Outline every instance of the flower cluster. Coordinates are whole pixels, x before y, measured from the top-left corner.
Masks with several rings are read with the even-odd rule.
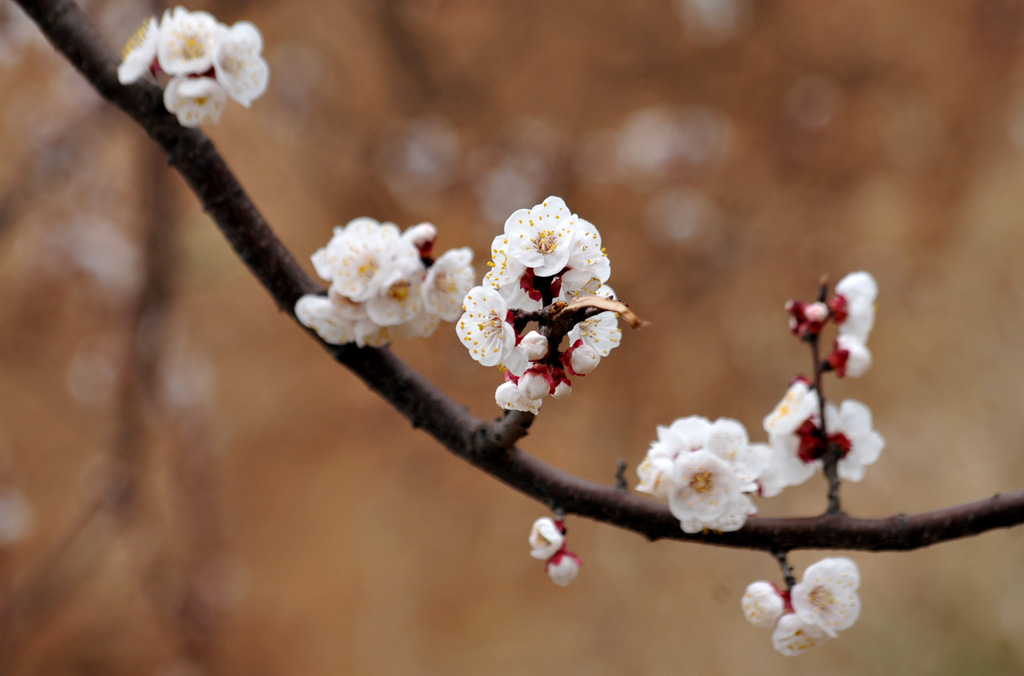
[[[860,601],[857,591],[861,580],[858,569],[853,560],[843,557],[829,557],[808,567],[801,582],[794,585],[787,591],[781,591],[772,583],[765,581],[754,582],[748,586],[740,604],[748,621],[760,628],[774,629],[772,639],[775,649],[787,656],[799,655],[809,648],[827,641],[854,624],[860,613]]]
[[[884,438],[873,429],[872,414],[866,404],[853,400],[844,400],[838,408],[827,402],[824,408],[824,426],[821,420],[821,409],[819,395],[806,378],[798,377],[776,407],[764,420],[764,428],[769,437],[770,461],[759,479],[761,496],[774,497],[787,487],[802,484],[823,467],[825,455],[829,448],[837,448],[839,453],[837,468],[839,478],[856,482],[862,480],[865,474],[865,467],[878,459],[884,447]]]
[[[859,377],[865,374],[873,360],[866,343],[875,321],[875,305],[878,289],[875,279],[868,272],[855,272],[846,276],[836,284],[834,296],[826,302],[824,298],[809,304],[799,300],[789,300],[785,307],[790,316],[790,327],[793,333],[804,340],[815,340],[830,319],[838,325],[838,335],[825,363],[841,377]]]
[[[647,456],[637,469],[640,480],[637,490],[668,500],[671,513],[680,520],[682,531],[692,534],[707,529],[719,531],[734,531],[742,527],[749,515],[756,513],[756,508],[748,495],[758,491],[757,480],[768,462],[768,448],[762,444],[750,445],[746,430],[742,424],[734,420],[722,418],[713,423],[703,417],[693,416],[676,420],[671,426],[657,428],[658,440],[652,444]]]
[[[566,530],[561,520],[554,520],[548,517],[543,517],[535,520],[528,539],[531,547],[531,556],[536,559],[546,560],[545,569],[547,573],[555,583],[561,586],[567,586],[577,577],[581,561],[577,555],[565,548],[565,536]]]
[[[261,55],[263,43],[260,31],[251,22],[241,21],[229,27],[217,21],[212,15],[201,11],[191,12],[180,6],[165,12],[159,22],[154,16],[147,20],[129,40],[123,51],[123,60],[118,69],[118,79],[123,84],[133,83],[148,73],[170,75],[164,91],[164,104],[167,110],[175,114],[180,124],[187,127],[216,122],[223,111],[229,96],[246,107],[266,90],[269,74],[268,65]]]
[[[545,397],[564,398],[571,394],[571,377],[588,375],[619,343],[621,335],[615,311],[591,312],[558,330],[554,312],[571,302],[591,296],[614,300],[614,292],[605,284],[610,276],[610,264],[601,246],[601,238],[595,226],[570,212],[561,198],[550,197],[537,207],[515,211],[506,221],[503,234],[497,236],[491,246],[492,260],[482,285],[471,289],[464,299],[462,315],[455,330],[473,358],[486,366],[502,366],[506,381],[495,392],[496,403],[504,409],[537,413]],[[537,322],[539,330],[525,331],[531,322]],[[564,337],[568,346],[560,347]]]
[[[370,218],[358,218],[343,227],[336,227],[332,239],[311,257],[316,273],[330,284],[327,296],[305,295],[295,305],[295,315],[302,324],[312,329],[326,342],[333,344],[354,342],[359,346],[381,347],[396,337],[430,336],[441,321],[454,321],[460,315],[462,298],[473,284],[472,251],[467,248],[451,249],[435,260],[431,256],[437,232],[433,225],[425,223],[409,228],[403,233],[392,223],[381,223]]]

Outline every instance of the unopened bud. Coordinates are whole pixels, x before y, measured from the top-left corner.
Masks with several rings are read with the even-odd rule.
[[[548,353],[548,343],[547,338],[536,331],[531,331],[522,338],[520,345],[525,349],[528,361],[534,361],[544,359]]]
[[[573,372],[578,375],[585,375],[591,373],[600,362],[600,358],[594,350],[586,345],[580,345],[572,349],[570,357],[570,365]]]
[[[546,571],[553,581],[560,586],[567,586],[577,577],[581,563],[579,557],[574,553],[567,551],[561,551],[552,556],[546,565]]]
[[[532,400],[537,400],[547,396],[550,392],[550,381],[548,376],[530,368],[519,380],[518,387],[523,396]]]
[[[567,399],[571,394],[572,390],[569,381],[561,380],[550,395],[555,399]]]

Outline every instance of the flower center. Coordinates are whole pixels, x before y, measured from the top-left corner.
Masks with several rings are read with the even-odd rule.
[[[809,595],[809,601],[814,608],[820,612],[825,612],[827,609],[835,604],[835,598],[827,588],[818,585]]]
[[[195,35],[190,35],[183,41],[180,56],[186,60],[192,60],[202,58],[205,54],[205,44],[201,41],[197,39]]]
[[[537,238],[534,241],[537,250],[543,254],[549,254],[556,250],[558,245],[558,237],[554,231],[544,230],[539,233]]]
[[[408,298],[410,285],[408,281],[403,280],[392,285],[389,289],[388,293],[391,299],[397,301],[404,301]]]
[[[692,489],[699,493],[703,493],[711,491],[714,487],[714,480],[713,473],[709,470],[706,469],[695,473],[691,478],[689,484]]]

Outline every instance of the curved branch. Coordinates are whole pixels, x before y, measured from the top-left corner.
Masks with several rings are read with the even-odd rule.
[[[514,415],[493,423],[481,422],[386,350],[320,344],[412,422],[432,435],[451,452],[525,494],[558,509],[628,529],[653,540],[665,538],[776,552],[797,549],[909,550],[1024,522],[1024,490],[946,509],[909,516],[901,515],[880,519],[858,519],[835,513],[811,518],[750,518],[744,528],[734,533],[685,534],[665,506],[614,487],[588,482],[555,469],[511,445],[525,434],[531,418]],[[133,117],[165,151],[169,162],[180,172],[232,246],[284,312],[291,314],[298,298],[307,293],[323,293],[323,289],[306,274],[274,234],[216,150],[202,132],[182,128],[163,107],[160,88],[148,82],[123,87],[116,79],[117,60],[73,0],[17,0],[53,43],[104,97]]]

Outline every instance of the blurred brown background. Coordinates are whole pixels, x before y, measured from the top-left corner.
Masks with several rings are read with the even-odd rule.
[[[452,457],[377,399],[275,309],[141,131],[97,97],[9,2],[0,9],[0,591],[25,617],[5,615],[0,645],[18,674],[602,674],[1015,674],[1024,670],[1024,545],[1018,528],[905,554],[852,553],[862,570],[862,618],[838,640],[793,660],[773,652],[769,633],[745,623],[738,602],[749,581],[780,578],[766,554],[646,541],[632,534],[570,517],[570,544],[586,562],[574,585],[557,589],[527,552],[529,524],[547,510]],[[599,228],[613,265],[610,283],[652,327],[633,333],[565,402],[548,402],[523,447],[554,465],[592,480],[611,482],[617,458],[638,464],[659,425],[688,414],[736,417],[759,439],[760,421],[810,359],[786,330],[784,300],[814,295],[818,275],[872,270],[881,286],[872,371],[860,381],[829,382],[828,396],[867,401],[888,447],[863,483],[843,486],[844,505],[851,514],[874,517],[946,506],[1023,486],[1024,269],[1024,2],[1017,0],[807,2],[751,0],[543,1],[377,0],[296,3],[223,0],[200,5],[228,23],[247,18],[262,28],[271,88],[249,111],[233,104],[208,132],[283,240],[304,264],[337,225],[362,214],[408,226],[429,219],[441,229],[439,248],[472,245],[482,275],[489,242],[508,214],[554,193]],[[171,287],[150,399],[124,387],[147,225],[156,221],[173,239]],[[470,361],[448,326],[430,338],[392,348],[479,416],[492,417],[498,374]],[[154,7],[112,1],[86,5],[112,44],[119,45]],[[124,448],[139,479],[139,496],[108,515],[92,513]],[[763,515],[814,514],[824,509],[825,485],[818,479],[759,505]],[[797,574],[822,554],[797,552]]]

